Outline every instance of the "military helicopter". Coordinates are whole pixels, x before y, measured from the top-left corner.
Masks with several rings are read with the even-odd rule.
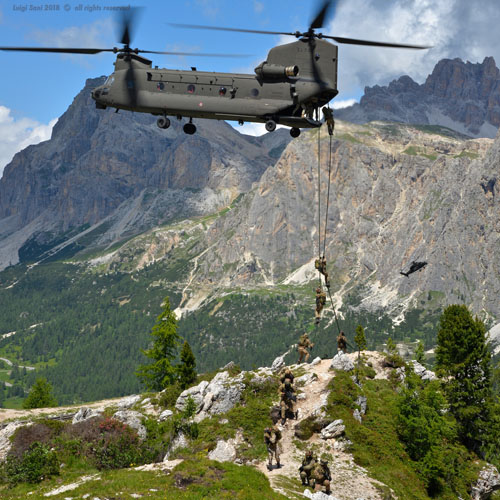
[[[337,81],[338,47],[324,39],[330,39],[339,43],[370,46],[421,49],[430,48],[423,46],[378,42],[331,36],[314,32],[323,26],[334,0],[323,0],[307,31],[284,32],[192,25],[173,24],[178,27],[279,35],[290,35],[296,37],[297,41],[272,48],[269,52],[266,60],[255,68],[255,74],[222,73],[199,71],[194,68],[190,71],[152,67],[152,61],[139,54],[144,53],[155,54],[231,56],[227,54],[197,54],[141,50],[130,46],[133,15],[133,9],[123,16],[121,43],[124,47],[111,49],[77,48],[0,47],[1,50],[85,54],[112,52],[116,54],[113,72],[102,85],[91,91],[98,109],[115,108],[158,115],[157,126],[165,130],[171,124],[169,116],[190,118],[183,128],[185,134],[193,134],[197,131],[192,119],[197,118],[263,123],[268,132],[275,131],[277,124],[288,126],[292,137],[299,137],[301,128],[312,128],[321,126],[319,110],[338,94]]]
[[[400,274],[405,276],[408,278],[410,274],[414,274],[413,273],[418,271],[423,268],[428,264],[426,261],[412,261],[409,269],[407,272],[401,271],[400,270]]]

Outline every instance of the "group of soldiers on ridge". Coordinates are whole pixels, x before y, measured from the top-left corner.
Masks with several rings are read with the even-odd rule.
[[[323,459],[318,460],[311,450],[307,450],[299,470],[299,474],[303,485],[309,486],[315,491],[321,491],[330,495],[331,474],[327,461]],[[280,384],[279,388],[281,425],[285,425],[287,418],[298,419],[298,412],[296,405],[296,390],[294,386],[294,375],[288,366],[282,372],[280,376]],[[270,472],[275,468],[281,468],[280,455],[280,442],[282,438],[282,432],[277,424],[272,427],[265,428],[264,438],[268,453],[268,461],[267,467]],[[310,356],[309,350],[315,346],[310,340],[308,334],[304,333],[300,338],[298,346],[299,358],[298,363],[307,362]],[[337,338],[338,352],[347,353],[347,338],[342,330]],[[274,460],[276,465],[272,465]]]

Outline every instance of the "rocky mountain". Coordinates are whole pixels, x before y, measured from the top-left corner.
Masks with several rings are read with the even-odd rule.
[[[124,112],[117,114],[96,109],[90,95],[91,89],[102,83],[102,78],[90,79],[54,127],[51,140],[29,147],[17,154],[6,168],[0,182],[0,269],[22,260],[35,258],[57,245],[85,235],[88,242],[97,245],[108,245],[174,218],[210,213],[228,204],[241,193],[248,191],[268,167],[274,163],[290,138],[284,131],[258,138],[243,135],[224,122],[199,120],[197,134],[189,137],[182,132],[182,122],[174,120],[168,131],[157,128],[154,117]]]
[[[363,309],[387,311],[396,319],[400,313],[438,297],[445,303],[462,302],[472,306],[475,312],[499,317],[500,311],[497,298],[500,291],[499,246],[500,213],[497,189],[500,166],[500,139],[466,139],[448,129],[376,123],[362,126],[339,122],[332,145],[332,181],[326,243],[326,254],[333,281],[332,292],[339,306],[351,293],[358,292]],[[313,260],[318,253],[317,139],[315,133],[309,133],[289,144],[276,166],[266,171],[254,189],[232,210],[210,227],[193,278],[197,283],[196,303],[200,303],[199,290],[216,276],[218,286],[230,288],[293,285],[299,286],[309,283],[315,277]],[[321,184],[322,228],[325,216],[329,148],[326,131],[322,131]],[[407,279],[398,272],[407,268],[414,259],[428,261],[428,267]]]
[[[439,62],[423,84],[418,84],[408,76],[403,76],[386,86],[365,87],[365,92],[359,103],[344,109],[337,110],[336,114],[340,119],[360,124],[376,120],[381,120],[417,124],[441,125],[473,137],[495,137],[500,123],[500,74],[493,57],[486,57],[482,63],[464,62],[460,59],[444,59]]]

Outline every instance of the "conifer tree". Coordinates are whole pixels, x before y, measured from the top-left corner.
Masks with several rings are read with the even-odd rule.
[[[491,356],[486,344],[486,328],[482,321],[473,317],[465,305],[451,305],[445,309],[440,319],[440,324],[438,332],[438,344],[436,350],[436,371],[443,379],[447,399],[450,406],[450,411],[457,421],[459,426],[459,434],[465,444],[478,452],[488,439],[487,433],[491,414],[492,397],[490,363]]]
[[[23,404],[23,408],[28,409],[50,407],[54,407],[58,405],[57,401],[52,393],[52,385],[43,377],[38,377]]]
[[[190,384],[196,380],[197,373],[196,372],[196,362],[195,357],[189,344],[187,341],[185,341],[181,350],[180,359],[181,363],[177,366],[177,370],[181,387],[183,389],[187,388]]]
[[[360,324],[356,328],[355,332],[356,332],[354,340],[358,347],[359,351],[365,350],[367,345],[364,329]]]
[[[163,309],[156,322],[150,334],[153,340],[152,345],[149,349],[142,350],[143,354],[154,361],[150,364],[140,365],[137,370],[136,374],[149,390],[158,391],[162,390],[175,381],[176,375],[175,367],[172,365],[172,361],[176,358],[180,337],[177,331],[177,321],[174,314],[170,309],[170,304],[168,296],[164,302]]]
[[[415,353],[415,360],[422,365],[426,364],[425,363],[425,352],[423,343],[419,340]]]

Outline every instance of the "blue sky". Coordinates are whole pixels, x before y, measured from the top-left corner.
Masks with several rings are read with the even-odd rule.
[[[345,46],[339,46],[339,95],[334,101],[340,103],[361,97],[365,85],[384,84],[404,74],[408,74],[421,84],[442,57],[458,57],[481,63],[485,56],[492,55],[500,59],[497,36],[500,2],[493,0],[474,2],[463,0],[340,0],[323,32],[340,36],[387,41],[435,45],[430,51],[416,51]],[[131,46],[152,50],[167,50],[240,53],[253,55],[244,59],[225,59],[153,55],[153,63],[161,67],[184,68],[195,66],[200,70],[238,72],[253,72],[253,68],[264,59],[270,47],[286,41],[286,37],[178,29],[168,26],[169,22],[201,24],[284,31],[306,30],[318,0],[166,0],[133,5],[143,5]],[[0,83],[0,173],[15,152],[29,144],[49,138],[54,121],[65,111],[88,78],[108,74],[112,71],[114,55],[75,56],[48,54],[11,53],[0,51],[0,62],[3,68]],[[109,47],[118,46],[114,14],[109,8],[130,5],[121,1],[30,3],[0,0],[0,46],[40,46]],[[250,124],[243,129],[247,133],[260,133],[263,129]],[[54,7],[45,11],[45,5]]]

